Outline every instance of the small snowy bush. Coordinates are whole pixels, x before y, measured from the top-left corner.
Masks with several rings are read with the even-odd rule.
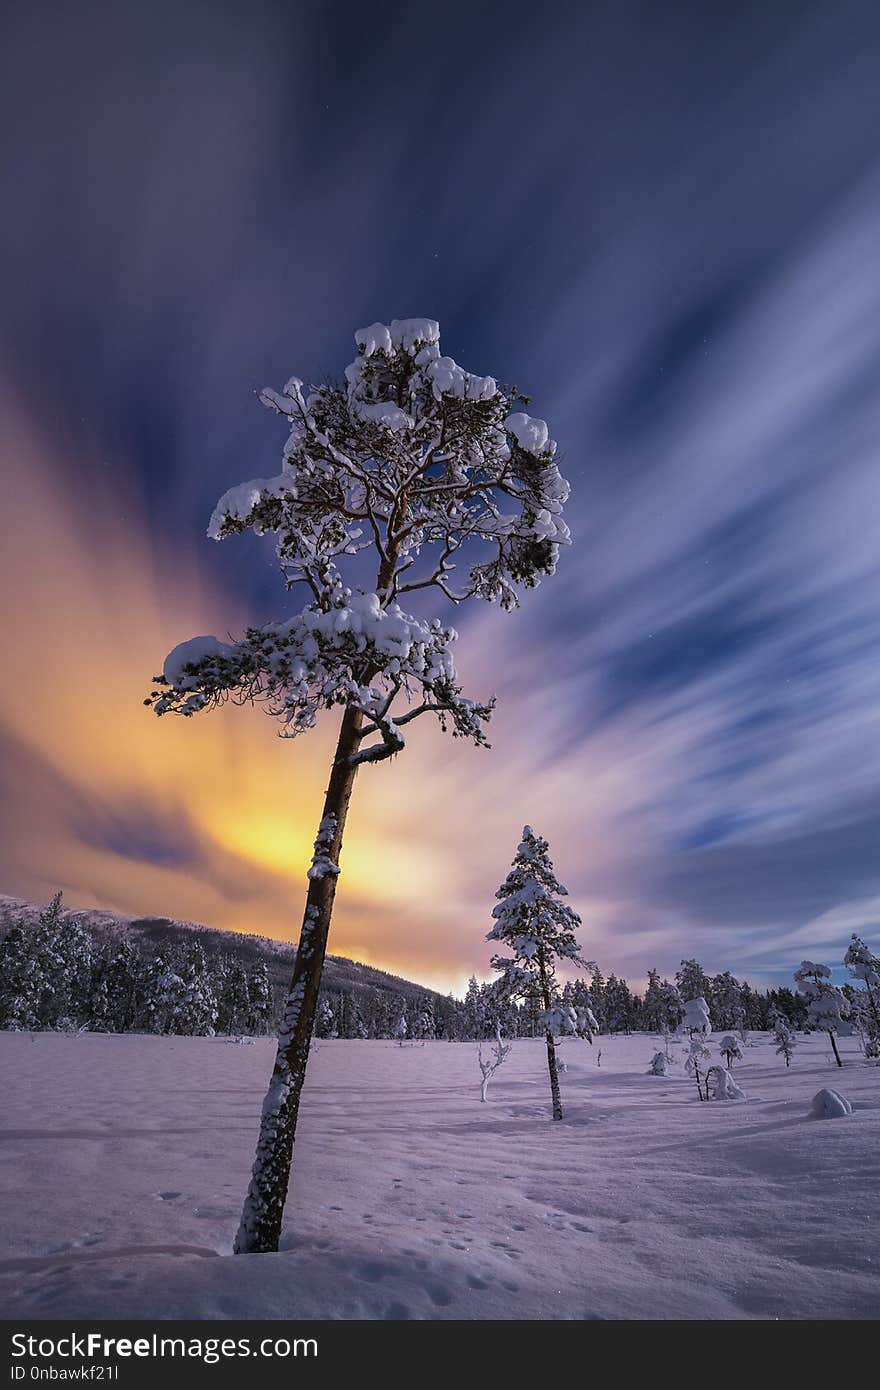
[[[478,1044],[478,1063],[481,1073],[481,1101],[486,1102],[489,1081],[496,1070],[501,1066],[508,1056],[513,1044],[503,1042],[500,1028],[500,1024],[496,1024],[495,1041],[492,1051],[488,1057],[484,1058],[482,1050],[482,1043]]]
[[[734,1079],[729,1069],[716,1065],[710,1068],[706,1076],[706,1091],[708,1099],[717,1100],[745,1100],[745,1094]]]
[[[742,1045],[739,1039],[731,1035],[727,1035],[721,1039],[719,1046],[719,1050],[726,1060],[728,1069],[730,1069],[735,1059],[741,1061],[743,1057]]]

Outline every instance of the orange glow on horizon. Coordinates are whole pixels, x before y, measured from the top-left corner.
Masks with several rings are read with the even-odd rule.
[[[156,718],[142,705],[153,674],[172,645],[196,632],[233,630],[247,620],[219,596],[205,594],[194,556],[174,551],[172,589],[137,523],[138,508],[115,492],[81,494],[50,481],[51,445],[7,398],[3,415],[10,487],[5,508],[16,523],[9,528],[2,559],[5,591],[17,595],[4,621],[5,682],[0,731],[12,749],[4,771],[14,811],[3,826],[0,891],[44,901],[60,886],[70,904],[145,916],[164,915],[296,941],[305,882],[335,728],[331,717],[306,738],[283,742],[263,711],[229,707],[189,720]],[[414,928],[414,918],[430,923],[441,901],[455,897],[449,867],[429,841],[394,835],[389,781],[377,776],[370,788],[358,786],[348,827],[330,950],[447,990],[462,977],[462,967],[442,965]],[[77,477],[77,459],[61,460],[54,452],[52,476]],[[394,795],[404,794],[408,780],[403,765],[394,768]],[[417,906],[427,895],[435,904],[425,916]]]

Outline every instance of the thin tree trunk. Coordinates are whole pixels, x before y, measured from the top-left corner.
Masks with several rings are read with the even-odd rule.
[[[836,1062],[838,1067],[842,1068],[842,1063],[838,1049],[835,1035],[833,1030],[829,1030],[829,1035]]]
[[[295,966],[280,1030],[275,1065],[264,1104],[252,1175],[234,1246],[235,1254],[278,1251],[300,1100],[306,1070],[336,886],[337,874],[330,872],[310,880]],[[333,766],[324,804],[322,822],[334,817],[334,829],[326,844],[327,859],[338,865],[349,802],[358,767],[349,760],[358,750],[363,714],[347,707],[342,720]]]
[[[548,1029],[546,1033],[546,1039],[552,1103],[552,1113],[554,1122],[563,1119],[556,1053],[552,1032]]]
[[[552,1104],[552,1116],[554,1121],[563,1120],[563,1115],[555,1045],[552,1030],[548,1028],[545,1034],[546,1040]],[[543,956],[539,956],[539,965],[541,993],[545,1011],[549,1011],[551,1003],[544,961]]]

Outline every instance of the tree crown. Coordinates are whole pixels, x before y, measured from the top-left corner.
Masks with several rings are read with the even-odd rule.
[[[568,890],[557,880],[549,852],[549,843],[529,826],[525,826],[511,869],[495,896],[500,900],[492,913],[495,923],[486,940],[503,942],[513,951],[512,957],[493,956],[492,967],[502,972],[509,993],[528,994],[534,989],[536,975],[543,969],[551,994],[555,986],[554,961],[567,960],[593,971],[596,965],[583,959],[574,933],[581,925],[581,918],[562,900]]]
[[[373,742],[361,748],[356,761],[384,759],[403,748],[402,724],[428,711],[445,727],[480,744],[494,703],[468,701],[458,686],[451,650],[455,629],[413,617],[397,604],[406,593],[435,588],[455,604],[477,595],[506,609],[518,605],[520,589],[533,587],[555,570],[560,546],[571,540],[561,512],[570,491],[555,462],[556,447],[545,422],[518,409],[528,401],[515,389],[466,371],[440,352],[439,326],[428,318],[374,324],[354,335],[359,353],[346,370],[344,382],[307,387],[295,376],[279,392],[268,387],[260,395],[264,404],[285,419],[289,431],[278,476],[245,482],[224,493],[212,515],[207,534],[217,540],[249,530],[273,535],[286,587],[305,586],[310,601],[293,619],[252,628],[236,643],[198,636],[172,650],[147,702],[157,712],[190,716],[227,698],[264,701],[291,737],[313,726],[320,710],[346,704],[362,710]],[[373,550],[377,576],[374,589],[353,587],[343,573],[366,550]],[[398,695],[409,702],[419,700],[400,716],[391,712]]]

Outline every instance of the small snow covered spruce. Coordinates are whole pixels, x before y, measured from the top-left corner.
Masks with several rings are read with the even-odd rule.
[[[787,1019],[782,1014],[777,1014],[773,1020],[773,1040],[776,1045],[775,1052],[784,1058],[786,1066],[789,1068],[797,1041],[796,1036]]]
[[[568,891],[556,878],[547,841],[525,826],[511,869],[495,896],[500,900],[492,913],[495,923],[486,940],[501,942],[512,951],[511,957],[493,956],[491,966],[500,973],[495,985],[501,997],[517,997],[540,1003],[543,1009],[553,1120],[563,1119],[554,1032],[579,1032],[577,1010],[560,1005],[555,970],[556,961],[570,962],[595,971],[595,963],[583,960],[574,934],[582,922],[573,909],[561,901]],[[592,1024],[584,1016],[584,1027],[592,1031]]]
[[[333,824],[316,849],[287,1014],[263,1115],[253,1175],[234,1248],[240,1253],[277,1250],[299,1105],[312,1033],[349,802],[357,769],[401,752],[408,724],[426,714],[456,735],[484,746],[494,701],[469,699],[459,687],[452,653],[456,632],[439,621],[416,618],[399,605],[407,594],[433,589],[455,604],[476,596],[511,609],[525,590],[555,572],[560,546],[570,543],[562,512],[569,490],[555,462],[556,447],[545,422],[523,412],[528,400],[491,377],[469,373],[441,351],[438,323],[418,317],[373,324],[355,334],[357,353],[341,381],[309,387],[293,376],[281,390],[264,389],[261,402],[283,419],[287,432],[278,475],[240,483],[222,496],[210,520],[208,535],[217,541],[245,531],[272,535],[284,584],[305,590],[305,607],[277,621],[251,628],[235,643],[199,636],[172,650],[149,698],[156,713],[189,716],[226,700],[263,702],[289,737],[313,728],[321,711],[342,708],[343,714],[321,824]],[[345,566],[369,549],[375,562],[373,587],[359,588],[346,582]]]

